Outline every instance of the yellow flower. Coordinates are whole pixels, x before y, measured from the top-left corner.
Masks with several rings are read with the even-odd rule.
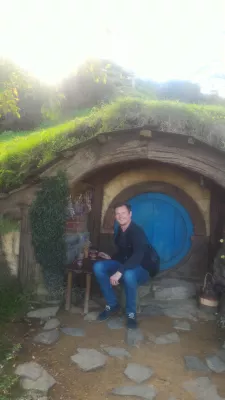
[[[220,239],[220,243],[223,243],[224,241],[224,239]]]

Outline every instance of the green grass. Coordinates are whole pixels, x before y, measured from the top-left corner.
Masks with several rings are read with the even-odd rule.
[[[17,397],[16,394],[17,390],[14,390],[19,378],[12,373],[12,366],[19,350],[21,347],[20,343],[13,343],[5,332],[7,323],[12,322],[15,317],[22,316],[27,308],[28,300],[28,296],[21,293],[18,283],[10,280],[1,280],[0,287],[0,357],[0,400],[11,400]]]
[[[225,135],[225,107],[219,106],[208,106],[188,104],[166,101],[153,101],[131,98],[122,98],[114,102],[99,109],[92,110],[87,116],[77,117],[59,125],[29,133],[6,140],[0,138],[0,191],[9,190],[22,184],[27,175],[36,170],[54,158],[57,152],[60,151],[103,132],[129,128],[151,124],[157,124],[162,130],[191,135],[205,142],[212,144],[216,147],[224,151]]]

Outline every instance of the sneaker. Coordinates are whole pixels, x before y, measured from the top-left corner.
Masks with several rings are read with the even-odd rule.
[[[99,314],[97,320],[100,321],[104,321],[106,320],[115,314],[119,311],[119,306],[117,305],[113,307],[111,307],[108,305],[106,305],[105,310]]]
[[[136,317],[134,313],[130,313],[129,315],[128,313],[127,322],[127,328],[130,329],[137,329],[137,324]]]

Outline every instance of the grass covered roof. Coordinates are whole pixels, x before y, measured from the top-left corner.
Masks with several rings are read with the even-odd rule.
[[[148,125],[157,125],[157,130],[192,136],[225,152],[225,108],[222,106],[215,106],[188,104],[184,104],[179,102],[163,101],[150,101],[132,98],[123,98],[97,109],[93,109],[88,115],[71,120],[59,125],[44,129],[31,132],[21,132],[16,135],[15,132],[0,135],[0,192],[8,191],[13,188],[20,186],[28,175],[46,164],[55,158],[57,152],[64,150],[75,144],[86,140],[100,133],[114,131],[121,129],[126,129]]]

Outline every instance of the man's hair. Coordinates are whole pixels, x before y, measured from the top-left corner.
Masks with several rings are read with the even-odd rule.
[[[132,210],[131,205],[127,203],[119,203],[115,205],[114,208],[114,212],[117,208],[122,207],[124,207],[122,206],[126,207],[129,212],[133,211]]]

